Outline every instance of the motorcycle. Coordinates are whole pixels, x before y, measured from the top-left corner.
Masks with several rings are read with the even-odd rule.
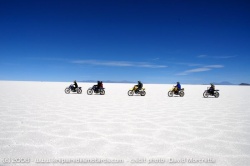
[[[128,96],[133,96],[134,94],[138,94],[142,96],[145,96],[146,94],[145,88],[142,88],[139,90],[136,89],[139,87],[135,86],[128,91]]]
[[[219,92],[218,91],[220,90],[214,90],[214,93],[211,93],[211,91],[209,91],[209,87],[208,86],[207,90],[205,90],[203,94],[204,98],[208,98],[208,96],[214,96],[216,98],[220,97],[219,96]]]
[[[87,94],[90,95],[92,95],[94,93],[102,95],[106,94],[105,93],[105,89],[104,91],[105,88],[100,87],[102,88],[97,88],[95,84],[92,88],[91,86],[87,91]]]
[[[173,95],[180,95],[178,96],[183,97],[185,93],[184,92],[184,88],[180,89],[179,91],[175,90],[176,88],[174,85],[173,88],[170,89],[168,93],[169,98],[170,97],[173,97]]]
[[[78,92],[76,93],[81,94],[82,92],[82,91],[81,87],[76,88],[75,89],[73,84],[72,83],[70,86],[65,88],[65,93],[68,94],[71,92]]]

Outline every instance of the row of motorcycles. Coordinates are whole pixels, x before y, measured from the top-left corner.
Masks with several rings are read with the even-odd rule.
[[[204,98],[208,98],[210,96],[214,96],[212,97],[218,98],[220,94],[219,95],[219,90],[214,90],[212,91],[208,89],[210,89],[208,86],[207,90],[204,91],[203,96]],[[184,92],[184,88],[181,89],[177,91],[175,89],[175,85],[173,88],[169,90],[168,95],[169,97],[173,97],[175,95],[179,95],[177,96],[183,97],[185,93]]]
[[[87,93],[88,95],[92,95],[93,93],[103,95],[105,94],[105,88],[100,88],[99,86],[99,88],[95,85],[93,86],[89,88],[88,87]],[[79,94],[83,93],[82,92],[82,88],[80,87],[75,88],[73,84],[69,85],[71,86],[65,88],[65,93],[68,94],[71,92],[75,92]]]
[[[184,92],[184,88],[181,89],[177,91],[175,89],[175,85],[173,88],[169,90],[168,95],[169,97],[173,97],[175,95],[179,95],[177,96],[183,97],[185,93]],[[203,96],[204,98],[208,98],[210,96],[214,96],[212,97],[218,98],[219,96],[219,90],[210,91],[209,89],[210,89],[208,86],[207,90],[204,91]]]
[[[88,95],[92,95],[93,93],[103,95],[105,95],[105,88],[99,88],[95,85],[89,88],[88,87],[87,93]],[[134,94],[142,96],[145,96],[146,94],[145,88],[141,88],[139,91],[137,86],[135,86],[128,91],[128,96],[133,96]],[[172,87],[168,92],[168,96],[170,97],[177,96],[183,97],[185,95],[184,90],[184,88],[180,89],[181,90],[176,90],[174,85],[173,89]],[[210,96],[214,96],[212,97],[218,98],[219,96],[219,90],[210,91],[208,86],[207,90],[204,91],[203,96],[204,98],[208,98]],[[83,93],[82,92],[82,88],[80,87],[76,88],[75,89],[73,85],[68,86],[70,87],[66,87],[65,92],[67,94],[69,94],[71,92],[75,92],[79,94]]]

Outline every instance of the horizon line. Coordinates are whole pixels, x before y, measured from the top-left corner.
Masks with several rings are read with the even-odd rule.
[[[66,82],[64,83],[73,82],[71,81],[51,81],[45,80],[47,81],[41,80],[1,80],[0,78],[0,82],[52,82],[50,83],[57,82]],[[129,81],[127,82],[123,81],[125,82],[120,81],[104,80],[103,83],[109,83],[116,84],[114,83],[123,84],[135,84],[138,82],[136,81]],[[245,84],[250,85],[250,83],[243,82],[239,83],[232,83],[225,81],[223,81],[219,83],[213,83],[216,85],[238,85]],[[181,84],[198,85],[208,85],[211,83],[181,83]],[[76,82],[85,83],[95,83],[98,81],[90,80],[84,80],[82,81],[78,81]],[[174,83],[159,83],[145,82],[142,84],[176,84]],[[227,82],[229,84],[223,84],[223,82]]]

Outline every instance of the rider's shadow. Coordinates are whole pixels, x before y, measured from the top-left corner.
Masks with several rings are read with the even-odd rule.
[[[217,99],[214,97],[203,97],[201,98],[210,99]]]

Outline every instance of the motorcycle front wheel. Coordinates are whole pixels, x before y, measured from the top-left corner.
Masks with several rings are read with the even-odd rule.
[[[135,91],[129,90],[128,92],[128,96],[133,96],[134,92]]]
[[[173,91],[169,91],[168,94],[169,97],[173,97]]]
[[[204,99],[205,98],[208,98],[209,95],[207,91],[206,90],[203,94]]]
[[[70,93],[70,89],[68,88],[66,88],[65,91],[66,94],[69,94]]]
[[[93,94],[93,90],[92,89],[88,89],[87,92],[88,95],[92,95]]]

